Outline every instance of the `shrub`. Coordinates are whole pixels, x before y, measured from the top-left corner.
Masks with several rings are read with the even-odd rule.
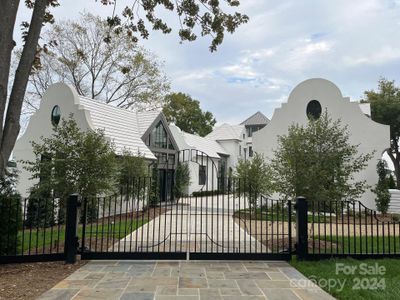
[[[0,179],[0,255],[4,255],[11,254],[16,252],[20,243],[18,233],[22,226],[22,217],[21,198],[19,194],[15,192],[14,186],[16,179],[16,174],[7,174],[6,176]]]
[[[179,162],[175,172],[174,191],[174,196],[178,199],[186,194],[187,194],[187,189],[190,183],[190,171],[188,165],[188,164]]]
[[[388,172],[387,169],[387,165],[385,161],[383,160],[379,160],[377,164],[378,182],[373,190],[372,190],[376,195],[377,196],[375,200],[378,211],[382,213],[382,214],[386,214],[388,210],[390,201],[389,185],[389,181],[387,177]]]

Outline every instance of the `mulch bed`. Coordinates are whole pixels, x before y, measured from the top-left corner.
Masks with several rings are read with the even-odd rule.
[[[51,288],[59,282],[67,277],[80,267],[87,263],[84,261],[80,261],[73,265],[67,265],[63,262],[46,262],[30,263],[12,264],[0,265],[0,299],[34,299]]]

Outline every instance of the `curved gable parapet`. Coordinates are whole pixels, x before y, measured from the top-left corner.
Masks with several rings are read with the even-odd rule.
[[[288,130],[289,126],[293,124],[306,125],[308,121],[307,110],[308,104],[313,100],[317,100],[320,106],[322,114],[325,110],[334,121],[340,119],[342,124],[347,126],[350,137],[350,143],[354,145],[359,145],[359,153],[374,153],[374,157],[370,160],[366,169],[360,173],[356,174],[356,180],[366,180],[370,186],[374,186],[377,181],[376,166],[377,160],[381,158],[382,152],[390,146],[390,127],[386,125],[375,122],[364,114],[360,108],[358,102],[351,102],[349,97],[343,97],[342,93],[338,87],[333,83],[325,79],[317,78],[313,78],[302,82],[295,87],[290,94],[287,102],[282,104],[279,108],[275,109],[273,117],[268,125],[253,135],[253,146],[254,150],[265,155],[267,158],[271,158],[275,149],[278,147],[277,138],[280,135],[286,135]],[[370,192],[366,192],[365,197],[365,203],[368,207],[375,208],[374,195]]]

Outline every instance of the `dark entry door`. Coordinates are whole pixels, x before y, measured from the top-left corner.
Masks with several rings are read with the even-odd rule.
[[[172,201],[172,192],[173,184],[174,170],[159,169],[159,176],[160,198],[161,202]]]

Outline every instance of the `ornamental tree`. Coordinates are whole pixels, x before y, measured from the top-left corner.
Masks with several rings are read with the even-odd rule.
[[[354,175],[366,167],[368,161],[372,158],[372,154],[365,154],[359,153],[358,146],[350,143],[347,127],[342,125],[340,120],[333,121],[326,111],[318,119],[310,118],[306,126],[293,125],[288,128],[288,133],[278,137],[278,146],[274,153],[274,157],[271,161],[271,165],[275,190],[285,199],[293,199],[298,196],[305,196],[309,201],[348,200],[354,200],[361,196],[368,187],[365,180],[356,181]]]

